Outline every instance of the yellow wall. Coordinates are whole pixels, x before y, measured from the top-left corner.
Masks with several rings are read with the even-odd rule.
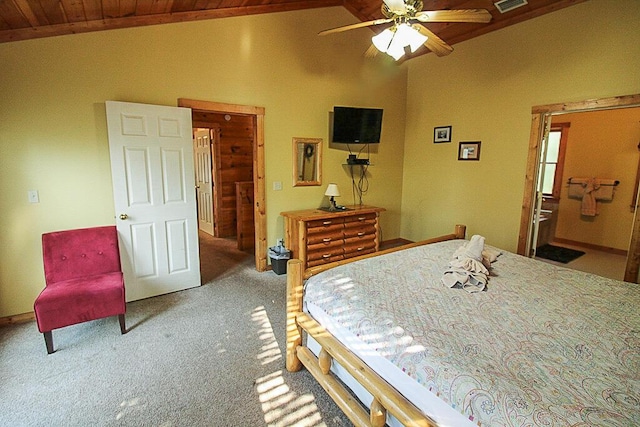
[[[409,74],[401,236],[415,240],[451,231],[454,223],[468,224],[468,235],[483,234],[489,243],[515,252],[517,244],[533,106],[640,93],[640,1],[620,0],[615,2],[589,1],[456,45],[454,53],[444,58],[428,55],[409,61]],[[482,141],[480,162],[457,161],[458,141]],[[452,125],[453,143],[433,144],[433,127]]]
[[[556,237],[611,248],[627,250],[632,229],[634,214],[630,209],[633,197],[638,161],[638,144],[640,140],[640,108],[621,109],[577,113],[555,116],[553,122],[567,122],[571,125],[568,131],[567,149],[563,172],[563,185],[557,215]],[[592,177],[614,179],[621,181],[615,191],[613,201],[597,202],[599,214],[595,217],[581,217],[581,199],[568,198],[569,186],[564,184],[571,177]]]
[[[320,30],[354,22],[354,17],[340,7],[91,33],[0,44],[0,188],[2,237],[0,243],[0,317],[31,311],[33,300],[44,285],[41,259],[40,236],[45,231],[114,223],[114,218],[104,103],[105,99],[171,105],[180,97],[265,107],[268,244],[284,234],[280,211],[318,206],[323,200],[324,187],[292,188],[292,137],[324,137],[323,184],[336,181],[345,195],[338,202],[349,203],[350,179],[342,164],[347,154],[338,146],[328,147],[328,114],[334,105],[384,107],[383,141],[372,156],[370,188],[364,202],[388,208],[382,217],[383,239],[400,237],[416,240],[450,231],[455,223],[467,223],[469,234],[484,234],[488,243],[515,251],[518,235],[532,106],[640,93],[640,1],[618,0],[612,8],[610,2],[590,1],[456,45],[454,53],[441,59],[429,53],[398,67],[380,56],[372,61],[361,57],[372,35],[367,29],[318,38]],[[457,162],[458,141],[482,141],[480,162]],[[453,143],[433,144],[433,127],[453,125]],[[29,205],[26,191],[39,189],[41,202]],[[272,191],[275,180],[284,183],[283,191]]]
[[[363,201],[388,208],[381,220],[385,238],[399,238],[407,70],[383,58],[368,61],[361,55],[368,46],[371,33],[364,29],[349,34],[317,37],[320,30],[354,22],[354,17],[343,8],[329,8],[91,33],[0,44],[0,189],[2,234],[0,248],[0,317],[32,311],[33,301],[44,285],[40,237],[46,231],[115,223],[104,102],[114,100],[176,106],[179,97],[265,107],[267,234],[269,246],[284,234],[279,212],[320,206],[327,182],[338,182],[343,196],[338,202],[348,204],[351,185],[343,164],[348,153],[328,146],[328,116],[335,104],[384,108],[383,136],[370,169],[370,190]],[[324,138],[323,186],[319,187],[292,188],[292,137]],[[40,204],[28,204],[27,191],[39,190]],[[283,191],[273,191],[273,181],[282,181]]]

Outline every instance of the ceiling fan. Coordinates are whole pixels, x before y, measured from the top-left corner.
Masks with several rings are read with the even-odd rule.
[[[392,23],[392,25],[372,38],[373,45],[379,50],[392,56],[397,60],[404,56],[406,46],[414,53],[422,44],[439,56],[445,56],[452,52],[453,48],[431,31],[422,25],[422,23],[441,22],[489,23],[493,17],[486,9],[470,9],[448,10],[422,11],[423,5],[422,0],[383,0],[381,11],[385,18],[358,23],[321,31],[318,35],[326,35],[354,29]],[[370,48],[367,52],[368,57],[376,54],[376,50]]]

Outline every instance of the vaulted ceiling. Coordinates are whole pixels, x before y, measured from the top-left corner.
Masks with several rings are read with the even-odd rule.
[[[354,23],[384,18],[381,9],[382,0],[0,0],[0,43],[22,40],[102,30],[248,15],[337,6],[342,6],[354,15]],[[486,9],[493,15],[489,24],[463,23],[429,23],[424,25],[447,43],[451,45],[582,2],[587,0],[528,0],[525,5],[502,14],[494,4],[494,0],[423,0],[425,10],[460,9]],[[380,31],[380,26],[371,29],[361,29],[355,31]],[[340,33],[330,37],[348,37],[347,33]],[[423,48],[415,54],[429,53],[429,49]]]

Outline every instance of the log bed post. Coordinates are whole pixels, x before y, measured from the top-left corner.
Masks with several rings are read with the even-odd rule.
[[[303,262],[297,259],[290,259],[287,264],[287,308],[286,331],[286,369],[291,372],[302,370],[302,364],[297,355],[297,349],[302,343],[302,328],[297,324],[296,315],[303,310]]]

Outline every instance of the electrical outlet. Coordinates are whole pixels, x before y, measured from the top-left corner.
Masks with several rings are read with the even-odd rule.
[[[273,190],[276,191],[281,191],[282,189],[282,182],[280,181],[277,181],[273,182]]]
[[[28,197],[29,203],[39,203],[39,195],[37,190],[29,190],[28,193]]]

